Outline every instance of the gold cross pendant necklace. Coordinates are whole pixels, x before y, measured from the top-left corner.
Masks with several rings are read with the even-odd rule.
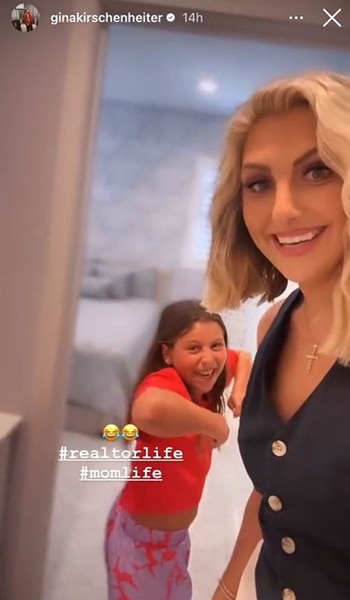
[[[318,350],[319,346],[320,345],[314,344],[312,354],[310,354],[306,355],[306,357],[309,361],[307,372],[309,375],[311,371],[314,361],[318,359],[319,358],[318,354]]]
[[[306,327],[310,337],[313,342],[313,345],[312,354],[307,354],[306,357],[308,359],[307,374],[310,374],[312,370],[314,362],[319,359],[319,344],[314,343],[312,334],[311,333],[310,328],[305,309],[304,310],[304,314],[303,312]]]

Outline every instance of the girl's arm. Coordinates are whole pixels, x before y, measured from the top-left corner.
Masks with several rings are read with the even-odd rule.
[[[233,411],[234,416],[237,417],[240,415],[242,403],[245,395],[252,368],[252,357],[247,351],[241,351],[239,354],[236,370],[234,377],[234,382],[231,394],[227,404],[229,408]]]
[[[229,429],[226,420],[222,414],[212,412],[205,408],[199,406],[175,392],[151,386],[138,396],[133,404],[131,411],[132,423],[136,425],[141,431],[159,437],[180,437],[184,435],[198,433],[212,438],[219,444],[223,444],[229,436]]]

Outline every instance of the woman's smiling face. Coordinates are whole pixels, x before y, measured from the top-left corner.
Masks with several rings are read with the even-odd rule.
[[[300,284],[327,279],[341,266],[344,253],[343,237],[346,218],[341,201],[342,179],[322,162],[317,152],[316,121],[312,111],[306,107],[297,107],[288,111],[263,117],[251,128],[244,147],[241,172],[243,212],[244,221],[254,243],[270,262],[288,279]]]

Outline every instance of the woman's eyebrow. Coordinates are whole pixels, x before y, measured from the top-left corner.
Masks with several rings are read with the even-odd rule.
[[[313,155],[318,153],[318,149],[315,147],[306,152],[295,160],[293,163],[293,166],[297,166],[305,160]],[[269,166],[263,164],[257,163],[244,163],[242,166],[242,170],[247,169],[257,169],[264,170],[270,172],[271,170]]]

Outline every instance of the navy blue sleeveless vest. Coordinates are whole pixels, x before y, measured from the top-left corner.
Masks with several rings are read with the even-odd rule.
[[[279,354],[288,330],[291,313],[303,299],[300,290],[296,290],[285,301],[257,352],[241,415],[238,441],[243,462],[255,488],[263,496],[259,516],[264,541],[255,573],[258,600],[350,600],[350,368],[335,364],[287,424],[282,421],[274,408],[269,392]]]

